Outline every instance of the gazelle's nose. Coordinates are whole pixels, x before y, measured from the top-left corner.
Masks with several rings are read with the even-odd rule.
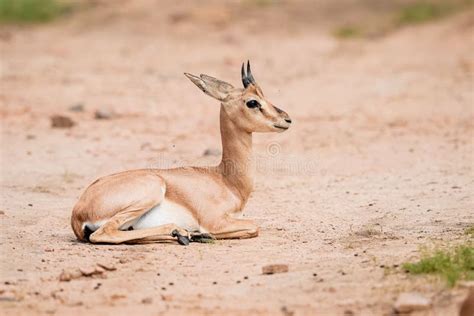
[[[291,123],[293,121],[289,118],[288,118],[284,120],[288,123]]]

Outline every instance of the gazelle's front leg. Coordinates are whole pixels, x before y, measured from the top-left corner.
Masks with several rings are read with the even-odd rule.
[[[259,228],[252,220],[242,219],[236,219],[226,215],[219,224],[215,226],[211,233],[214,238],[219,239],[241,239],[257,237],[259,233]]]

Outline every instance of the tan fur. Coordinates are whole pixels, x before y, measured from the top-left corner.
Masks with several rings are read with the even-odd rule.
[[[137,243],[175,240],[171,236],[172,230],[177,230],[183,235],[189,236],[194,232],[189,232],[171,223],[157,227],[132,230],[126,230],[143,215],[166,199],[182,206],[189,212],[203,230],[216,238],[250,238],[258,235],[258,226],[251,221],[234,218],[234,214],[242,211],[253,189],[252,162],[252,132],[279,132],[289,127],[289,118],[286,113],[278,109],[265,99],[261,90],[256,84],[252,84],[245,89],[237,89],[227,83],[205,75],[199,77],[185,74],[205,93],[221,101],[220,120],[220,127],[223,151],[221,164],[207,168],[197,167],[186,167],[171,169],[150,169],[126,171],[98,179],[87,188],[73,209],[71,221],[73,230],[78,239],[84,240],[84,223],[104,223],[89,237],[92,243]],[[261,105],[261,109],[250,109],[245,104],[250,99],[256,99]],[[283,126],[279,128],[274,125]]]

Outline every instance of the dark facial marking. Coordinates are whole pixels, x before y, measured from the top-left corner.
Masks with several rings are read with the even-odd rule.
[[[274,108],[276,111],[276,112],[280,114],[281,113],[283,113],[283,111],[277,107],[275,105]]]

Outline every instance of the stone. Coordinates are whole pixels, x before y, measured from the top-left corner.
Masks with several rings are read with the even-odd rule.
[[[102,274],[105,270],[103,268],[97,267],[86,267],[84,268],[79,268],[79,270],[82,274],[84,276],[90,276],[98,274]]]
[[[80,278],[82,275],[81,271],[77,270],[63,270],[59,277],[59,280],[63,282],[68,282],[74,279]]]
[[[73,104],[70,108],[69,106],[69,111],[74,112],[84,112],[84,105],[82,103],[78,103],[74,105]]]
[[[267,265],[262,267],[262,273],[265,274],[269,275],[270,274],[281,273],[285,273],[289,271],[288,265],[286,264],[270,264],[272,265]]]
[[[461,306],[460,313],[459,315],[462,316],[470,316],[474,315],[474,288],[471,288],[467,296]]]
[[[458,284],[459,287],[461,288],[474,289],[474,281],[460,281]]]
[[[111,119],[115,117],[114,113],[113,113],[110,111],[102,109],[98,109],[100,110],[96,110],[94,115],[95,119],[102,120],[106,120]]]
[[[60,115],[54,115],[50,117],[51,121],[51,127],[54,128],[70,128],[74,126],[75,124],[75,122],[70,118],[66,116]]]
[[[405,293],[401,293],[394,304],[394,308],[397,312],[402,313],[409,313],[414,311],[418,311],[427,309],[431,307],[431,301],[419,293],[413,292],[407,292]]]
[[[163,302],[164,301],[169,302],[173,300],[173,296],[171,295],[167,295],[161,294],[161,298]]]
[[[107,271],[115,271],[117,268],[112,264],[106,263],[100,262],[102,263],[97,263],[98,266],[106,270]]]

